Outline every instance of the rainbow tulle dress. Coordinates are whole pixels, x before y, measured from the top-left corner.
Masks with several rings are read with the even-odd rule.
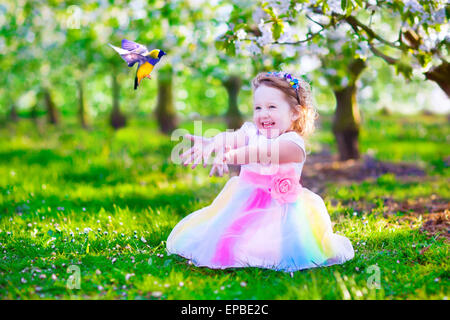
[[[166,249],[169,254],[176,254],[191,260],[194,265],[218,269],[237,267],[257,267],[290,272],[303,269],[343,263],[355,257],[353,248],[348,238],[333,233],[331,222],[325,205],[321,197],[298,183],[304,162],[265,166],[260,164],[243,165],[239,176],[232,177],[211,204],[184,217],[174,228],[168,237]],[[267,139],[259,134],[254,124],[248,122],[240,129],[246,131],[249,139],[247,143],[258,143],[258,139]],[[274,139],[288,139],[296,143],[304,150],[304,141],[296,132],[288,132]]]

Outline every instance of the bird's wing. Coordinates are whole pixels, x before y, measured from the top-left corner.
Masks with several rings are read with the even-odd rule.
[[[135,42],[125,39],[123,39],[121,44],[123,49],[139,54],[144,55],[147,53],[148,53],[148,49],[145,46]]]
[[[143,56],[139,54],[132,52],[129,51],[125,49],[119,48],[110,44],[109,44],[116,52],[120,54],[120,55],[127,63],[129,67],[132,67],[137,61],[140,65],[146,62],[146,57]]]
[[[112,48],[118,53],[120,54],[120,55],[129,53],[131,51],[117,47],[109,43],[107,44]]]

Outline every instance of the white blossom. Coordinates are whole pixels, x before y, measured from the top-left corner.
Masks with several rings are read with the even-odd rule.
[[[340,26],[333,30],[324,30],[322,33],[323,36],[332,40],[347,40],[348,38],[347,31],[344,25],[340,25]]]
[[[445,9],[446,8],[440,8],[440,9],[432,13],[432,24],[443,24],[445,21],[446,16]]]
[[[425,12],[423,12],[420,17],[419,20],[419,24],[425,24],[423,23],[431,24],[434,22],[429,18],[431,17],[429,13]]]
[[[283,33],[278,40],[278,42],[282,43],[287,42],[292,42],[294,39],[294,34],[295,34],[292,27],[291,27],[289,23],[285,23],[284,25],[284,29]]]
[[[272,7],[273,10],[276,15],[281,15],[287,13],[289,9],[291,0],[269,0],[268,3],[270,7]]]
[[[146,17],[145,2],[142,0],[134,0],[130,2],[130,6],[132,13],[133,18],[136,19],[143,19]]]
[[[311,43],[308,48],[311,55],[325,55],[329,53],[329,50],[325,47],[320,47],[315,43]]]
[[[432,41],[428,38],[425,38],[423,42],[419,47],[420,50],[426,51],[430,51],[432,49],[433,45]]]
[[[332,46],[334,50],[338,52],[341,51],[342,46],[346,43],[346,40],[344,39],[339,39],[339,40],[333,43]]]
[[[367,42],[361,42],[359,43],[358,44],[358,48],[355,52],[362,58],[367,58],[370,52],[370,48]]]
[[[224,5],[219,7],[217,11],[217,14],[216,19],[219,21],[228,21],[230,17],[230,15],[233,9],[233,6],[230,4],[226,4]]]
[[[262,19],[258,25],[259,30],[261,31],[262,35],[261,37],[257,38],[257,41],[260,46],[263,46],[272,43],[273,41],[272,33],[271,28],[271,24],[265,24],[263,20]]]
[[[297,51],[293,45],[286,45],[283,51],[282,52],[283,57],[291,57],[295,56],[295,55]]]
[[[243,46],[243,42],[239,40],[235,40],[235,51],[236,55],[243,54],[244,54]]]
[[[405,4],[404,9],[406,11],[408,10],[413,13],[419,12],[423,13],[424,11],[423,7],[420,4],[417,0],[408,0],[404,2],[406,3]]]
[[[343,14],[345,12],[342,9],[341,4],[341,0],[329,0],[328,3],[329,7],[331,11],[339,14]]]
[[[381,9],[381,7],[376,5],[370,5],[366,8],[369,10],[373,12],[380,11]]]
[[[262,19],[263,20],[269,16],[267,14],[262,8],[258,7],[253,11],[252,16],[252,18],[255,23],[259,23]]]
[[[257,44],[252,41],[248,48],[249,53],[252,55],[256,55],[261,53],[261,49],[260,48]]]
[[[239,29],[236,33],[236,35],[238,39],[239,40],[240,40],[244,39],[247,35],[247,34],[244,29]]]

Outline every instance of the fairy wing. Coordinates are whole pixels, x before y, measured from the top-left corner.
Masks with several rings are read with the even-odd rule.
[[[126,39],[123,39],[121,43],[122,48],[126,50],[130,51],[134,53],[142,55],[146,55],[148,53],[148,49],[143,45]]]
[[[140,65],[146,62],[147,58],[141,55],[122,48],[119,48],[110,44],[109,45],[126,61],[129,67],[132,67],[137,61],[139,65]]]

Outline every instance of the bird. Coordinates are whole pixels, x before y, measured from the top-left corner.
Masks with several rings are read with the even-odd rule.
[[[129,67],[133,67],[137,62],[139,67],[137,67],[134,85],[135,91],[141,83],[142,79],[147,78],[151,79],[150,75],[154,67],[166,53],[162,50],[156,49],[148,51],[147,47],[143,45],[126,39],[122,39],[121,48],[120,48],[109,43],[107,44],[116,51],[127,63]]]

